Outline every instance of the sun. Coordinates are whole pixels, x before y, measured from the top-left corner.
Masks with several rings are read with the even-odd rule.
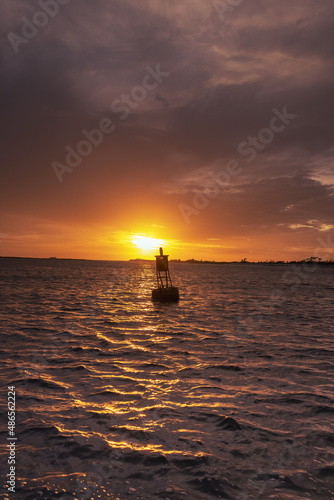
[[[164,245],[165,241],[160,239],[152,238],[144,236],[139,235],[135,235],[132,239],[132,243],[137,247],[146,252],[153,250],[160,247],[160,246]]]

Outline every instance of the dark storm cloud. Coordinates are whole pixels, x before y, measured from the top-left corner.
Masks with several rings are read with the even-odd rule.
[[[269,125],[273,107],[282,110],[284,106],[297,117],[243,172],[236,182],[242,184],[247,175],[249,186],[216,199],[209,210],[212,232],[222,223],[220,214],[227,210],[234,213],[233,224],[237,227],[241,220],[253,227],[271,223],[278,227],[290,218],[292,223],[318,218],[329,224],[332,198],[329,188],[320,184],[322,172],[326,171],[326,183],[332,174],[334,101],[332,65],[334,36],[331,24],[334,9],[332,1],[256,1],[242,2],[221,21],[210,2],[185,0],[160,3],[148,0],[139,3],[134,1],[73,0],[59,7],[59,12],[15,53],[7,36],[8,32],[21,33],[23,16],[32,19],[35,12],[41,9],[39,2],[4,0],[0,25],[3,43],[0,54],[0,101],[3,127],[1,133],[3,202],[8,214],[40,216],[60,223],[89,222],[126,210],[124,199],[131,199],[141,203],[159,203],[161,178],[177,187],[183,186],[181,177],[199,168],[210,167],[216,160],[241,159],[237,150],[239,144]],[[112,119],[117,128],[70,174],[65,174],[63,184],[59,183],[51,166],[52,161],[64,162],[67,144],[74,148],[82,138],[82,130],[95,128],[104,116]],[[110,112],[110,104],[142,83],[147,65],[158,66],[171,75],[122,121],[119,113]],[[165,195],[162,204],[177,213],[178,203],[174,196]],[[293,206],[288,213],[282,212],[284,204]]]

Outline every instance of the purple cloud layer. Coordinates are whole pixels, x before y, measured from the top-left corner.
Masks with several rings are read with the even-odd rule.
[[[292,243],[297,231],[302,245],[309,249],[318,233],[333,224],[334,149],[333,144],[334,89],[333,62],[334,32],[332,28],[334,5],[331,0],[255,1],[242,2],[220,20],[211,2],[189,0],[162,2],[144,1],[71,0],[58,8],[58,12],[26,42],[20,42],[15,53],[12,34],[23,36],[24,18],[30,20],[48,2],[3,0],[0,24],[2,40],[0,55],[0,93],[2,117],[1,143],[2,159],[1,175],[3,215],[1,232],[21,231],[20,215],[42,220],[46,223],[94,225],[96,221],[119,225],[123,214],[131,214],[135,206],[146,205],[168,211],[179,224],[186,239],[219,238],[226,234],[257,234],[264,241],[269,229]],[[180,202],[191,205],[194,191],[203,189],[206,174],[233,159],[241,163],[242,171],[189,225],[185,225],[179,210]],[[116,129],[71,173],[65,173],[60,184],[51,165],[54,160],[64,164],[68,144],[74,148],[83,137],[81,131],[95,129],[103,118],[111,119]],[[297,117],[250,162],[238,152],[239,145],[269,126],[275,108],[282,111],[284,106]],[[111,103],[141,86],[148,67],[158,66],[169,75],[122,119],[119,111],[111,110]]]

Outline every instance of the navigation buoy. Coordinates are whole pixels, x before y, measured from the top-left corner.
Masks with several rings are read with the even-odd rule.
[[[152,301],[159,302],[175,302],[179,301],[179,292],[178,288],[173,286],[172,283],[169,271],[168,262],[168,255],[163,255],[163,250],[160,246],[160,254],[155,256],[156,260],[156,273],[158,288],[152,290]]]

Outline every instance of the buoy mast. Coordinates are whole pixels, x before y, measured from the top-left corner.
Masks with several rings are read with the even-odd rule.
[[[156,260],[156,273],[158,285],[158,287],[164,288],[173,287],[169,271],[168,259],[169,255],[163,255],[163,248],[162,250],[161,246],[159,250],[160,254],[155,256]],[[165,275],[164,276],[160,273],[165,273]],[[166,283],[164,286],[164,278]]]

